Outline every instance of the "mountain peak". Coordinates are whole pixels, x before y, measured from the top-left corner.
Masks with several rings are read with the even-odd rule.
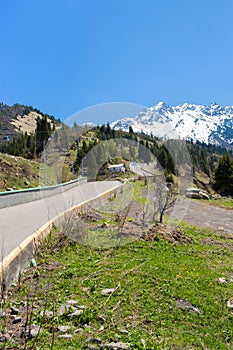
[[[160,101],[162,102],[160,102],[157,104],[156,105],[156,106],[161,107],[167,107],[168,105],[164,102]]]
[[[153,133],[156,137],[177,138],[189,140],[192,139],[200,142],[217,144],[226,146],[228,145],[233,146],[233,107],[223,107],[214,102],[209,105],[193,104],[185,103],[175,106],[170,106],[164,102],[160,102],[149,108],[146,108],[134,118],[124,118],[112,123],[111,126],[117,129],[128,130],[129,126],[131,126],[135,132]]]

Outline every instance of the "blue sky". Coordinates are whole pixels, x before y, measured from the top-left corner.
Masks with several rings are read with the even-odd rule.
[[[92,0],[42,0],[38,1],[26,0],[0,0],[1,19],[0,24],[0,100],[8,104],[19,103],[33,106],[64,120],[76,112],[94,105],[109,102],[122,102],[133,103],[150,107],[161,100],[173,105],[185,102],[209,104],[214,101],[223,105],[233,105],[233,0],[227,0]],[[94,122],[107,122],[112,116],[98,116]]]

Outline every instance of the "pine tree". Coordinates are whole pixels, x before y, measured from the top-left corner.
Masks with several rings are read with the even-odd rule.
[[[47,141],[51,135],[52,131],[51,130],[51,124],[48,122],[47,117],[46,115],[41,118],[39,116],[37,119],[36,133],[37,147],[37,153],[39,153],[43,151],[44,145],[43,146],[44,141]]]
[[[218,165],[214,173],[214,179],[213,188],[222,195],[233,195],[233,160],[229,154],[230,153],[227,153],[221,157],[219,161]]]
[[[129,128],[128,132],[130,135],[134,134],[134,132],[132,126],[129,126]]]

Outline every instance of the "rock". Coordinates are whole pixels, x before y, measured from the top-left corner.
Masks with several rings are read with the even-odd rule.
[[[98,338],[89,338],[88,337],[87,342],[98,344],[102,344],[102,340]]]
[[[204,191],[200,191],[201,198],[206,200],[210,200],[210,198],[208,194]]]
[[[83,328],[77,328],[74,332],[75,334],[83,332]]]
[[[12,322],[12,324],[16,324],[21,322],[22,321],[22,317],[15,317]]]
[[[116,343],[112,342],[113,343],[104,344],[104,346],[102,347],[115,350],[128,349],[129,349],[130,345],[130,344],[127,343],[117,342]]]
[[[6,310],[0,309],[0,318],[3,318],[7,316],[7,314]]]
[[[63,335],[59,335],[58,338],[59,338],[68,339],[66,340],[72,339],[73,336],[70,334],[61,334]]]
[[[83,310],[79,309],[76,310],[68,316],[72,317],[75,317],[80,316],[83,312]]]
[[[9,341],[12,340],[8,337],[4,335],[0,336],[0,343],[4,343]]]
[[[52,318],[54,315],[53,311],[47,310],[43,310],[40,312],[40,316],[43,316],[41,317],[46,316],[48,318]]]
[[[229,300],[227,303],[227,307],[229,308],[233,308],[233,299]]]
[[[213,199],[218,200],[216,199],[220,199],[223,197],[219,194],[213,194],[212,197]]]
[[[103,289],[101,292],[102,295],[107,295],[112,294],[115,290],[115,288],[105,288],[107,289]]]
[[[83,305],[77,305],[76,307],[81,310],[84,310],[86,307]]]
[[[57,313],[58,316],[62,316],[67,313],[68,313],[71,307],[71,305],[64,303],[66,304],[63,304],[58,308]]]
[[[60,306],[57,311],[57,315],[60,316],[61,316],[67,313],[72,310],[74,306],[78,304],[78,301],[76,300],[68,300],[68,301]]]
[[[106,322],[106,318],[104,316],[100,315],[97,316],[97,317],[100,321],[105,322]]]
[[[69,300],[65,303],[71,305],[77,305],[78,303],[78,301],[76,300]]]
[[[183,299],[179,299],[177,300],[176,301],[176,307],[179,308],[184,309],[182,310],[187,309],[189,309],[190,312],[195,312],[199,314],[200,314],[200,312],[199,308],[198,308],[194,306],[188,301],[182,300]]]
[[[15,308],[17,307],[12,306],[11,309],[11,315],[18,315],[19,313],[19,309]]]
[[[219,282],[223,284],[228,282],[224,279],[226,278],[220,278],[222,277],[218,278],[218,282]]]
[[[35,336],[39,336],[38,335],[41,329],[41,327],[37,325],[31,324],[33,325],[29,326],[27,330],[25,331],[27,332],[22,332],[21,337],[25,337],[25,334],[27,337],[27,334],[30,339],[37,337]]]
[[[57,330],[62,333],[67,333],[67,331],[71,328],[68,326],[58,326]]]
[[[29,334],[30,338],[36,338],[34,337],[38,336],[40,330],[39,329],[39,325],[37,330],[37,328],[35,328],[31,329],[30,333]]]
[[[29,182],[26,180],[25,179],[24,184],[25,186],[29,186]]]
[[[188,199],[189,198],[204,199],[209,200],[210,198],[206,191],[202,190],[203,189],[193,188],[190,188],[186,189],[186,191],[185,195]]]
[[[29,264],[33,267],[36,267],[37,265],[36,261],[33,257],[33,259],[31,259],[31,263]]]

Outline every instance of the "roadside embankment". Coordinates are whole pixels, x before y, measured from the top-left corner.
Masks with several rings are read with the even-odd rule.
[[[63,194],[58,194],[41,200],[1,209],[0,216],[2,227],[0,236],[2,243],[2,252],[6,252],[6,255],[2,254],[1,271],[1,283],[5,290],[11,285],[14,280],[18,278],[19,274],[25,266],[32,258],[45,237],[50,233],[53,227],[57,226],[66,220],[73,213],[77,213],[95,205],[97,207],[101,200],[107,199],[118,191],[122,189],[123,184],[117,181],[107,182],[96,182],[83,184],[67,191]],[[5,216],[9,214],[9,219]]]

